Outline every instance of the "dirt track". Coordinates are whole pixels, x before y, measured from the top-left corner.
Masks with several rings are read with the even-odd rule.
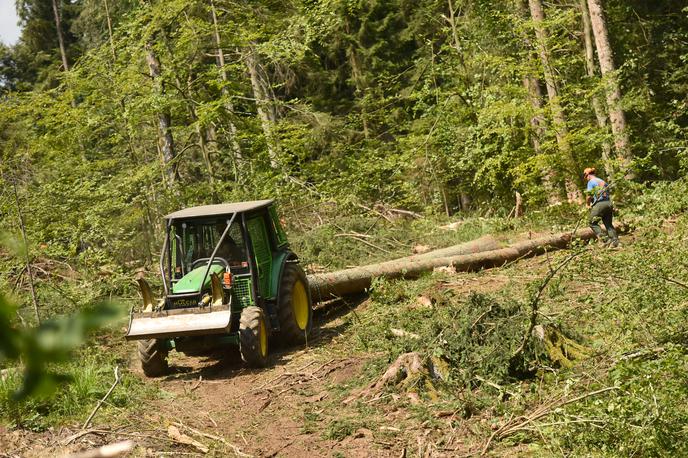
[[[338,333],[327,325],[320,328],[313,345],[306,349],[280,352],[273,355],[271,367],[261,370],[245,369],[236,356],[219,360],[215,357],[200,358],[174,355],[171,362],[179,372],[161,380],[162,389],[173,394],[168,400],[156,401],[154,410],[147,417],[146,421],[157,422],[161,419],[172,420],[205,432],[221,436],[234,447],[215,441],[219,449],[256,456],[335,456],[338,452],[345,456],[399,456],[398,452],[386,449],[363,432],[354,435],[354,439],[341,441],[328,438],[326,432],[329,423],[322,420],[334,412],[325,412],[331,394],[327,388],[343,384],[360,374],[365,358],[345,355],[322,346]]]

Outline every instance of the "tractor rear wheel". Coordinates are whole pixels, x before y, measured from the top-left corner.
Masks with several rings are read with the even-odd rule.
[[[239,336],[241,357],[249,366],[256,367],[265,367],[268,362],[268,328],[265,315],[261,308],[254,306],[248,306],[242,312],[240,318]]]
[[[278,311],[281,342],[287,345],[305,343],[312,330],[312,320],[313,314],[307,279],[305,273],[301,267],[295,264],[286,264],[281,278],[278,302]]]
[[[164,341],[153,339],[148,340],[139,340],[137,345],[139,357],[144,374],[149,377],[155,377],[163,375],[167,373],[169,369],[167,357],[169,351],[165,348]]]

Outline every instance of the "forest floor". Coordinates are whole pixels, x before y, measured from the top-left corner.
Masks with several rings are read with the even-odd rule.
[[[312,456],[352,457],[455,456],[479,454],[489,435],[491,421],[489,411],[471,417],[440,404],[393,392],[349,402],[384,371],[379,362],[382,352],[355,350],[356,326],[352,325],[367,308],[377,306],[370,298],[363,296],[355,300],[334,302],[316,309],[314,335],[307,348],[273,350],[269,367],[259,370],[245,368],[237,354],[215,354],[196,358],[173,352],[170,357],[172,374],[158,379],[145,379],[131,347],[129,369],[146,383],[157,386],[157,394],[143,401],[144,405],[130,406],[118,412],[113,406],[86,430],[76,424],[39,433],[17,430],[10,432],[0,430],[0,457],[66,456],[77,451],[129,439],[138,445],[131,456],[232,456],[289,457]],[[475,273],[438,273],[434,287],[453,291],[454,295],[465,296],[477,292],[487,293],[512,287],[520,288],[524,283],[543,277],[549,268],[549,256],[520,260],[513,268],[487,270]],[[526,447],[514,446],[491,451],[498,456],[528,454]]]

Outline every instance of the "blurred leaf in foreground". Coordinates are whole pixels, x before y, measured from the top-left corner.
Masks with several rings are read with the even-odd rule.
[[[0,294],[0,366],[5,366],[10,362],[21,362],[24,369],[24,378],[22,386],[15,394],[15,400],[21,400],[31,396],[42,396],[50,394],[62,383],[67,382],[69,378],[61,374],[55,364],[67,362],[72,356],[72,351],[81,346],[89,335],[115,321],[123,315],[124,310],[112,302],[104,302],[68,316],[58,316],[44,322],[36,328],[24,329],[14,326],[11,320],[17,308]]]

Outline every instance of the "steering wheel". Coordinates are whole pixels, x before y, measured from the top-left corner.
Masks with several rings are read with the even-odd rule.
[[[199,266],[201,263],[206,264],[211,259],[207,257],[205,258],[200,258],[192,262],[191,269],[192,270]],[[229,264],[227,260],[223,258],[217,256],[213,258],[213,263],[217,263],[222,264],[225,268],[229,268]]]

